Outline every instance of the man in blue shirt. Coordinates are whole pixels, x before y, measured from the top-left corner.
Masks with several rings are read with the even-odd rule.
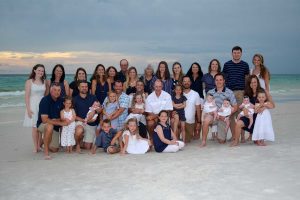
[[[75,96],[73,100],[75,113],[76,113],[76,127],[75,132],[76,148],[76,152],[80,153],[81,149],[80,148],[80,144],[83,139],[85,149],[91,149],[93,143],[95,138],[95,134],[96,128],[98,124],[98,118],[93,118],[88,121],[87,120],[87,124],[85,124],[85,119],[89,110],[92,106],[95,101],[98,101],[95,95],[93,95],[89,94],[88,89],[88,83],[85,81],[80,81],[78,87],[79,91],[79,95]],[[99,108],[94,111],[98,113],[102,112],[101,111],[101,108]]]
[[[61,88],[59,84],[55,83],[52,83],[50,87],[50,94],[42,98],[42,99],[39,105],[38,121],[37,122],[38,131],[44,135],[44,151],[45,159],[48,160],[52,158],[49,155],[49,150],[53,152],[57,152],[59,149],[59,129],[61,126],[65,126],[70,124],[70,120],[61,121],[60,116],[60,112],[63,108],[63,101],[60,97],[61,92]]]
[[[246,76],[250,74],[248,73],[250,72],[248,63],[242,60],[241,61],[242,52],[242,48],[238,46],[236,46],[232,48],[232,60],[229,61],[225,63],[223,69],[223,73],[225,74],[226,86],[228,88],[233,91],[237,101],[238,106],[242,103],[244,94]],[[230,123],[230,128],[233,136],[234,135],[235,119],[236,118],[238,113],[236,112],[235,114],[231,116]],[[241,135],[244,136],[244,134]]]

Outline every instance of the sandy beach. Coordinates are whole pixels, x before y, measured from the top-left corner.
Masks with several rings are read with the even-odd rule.
[[[33,154],[32,149],[31,129],[21,127],[24,111],[24,107],[8,108],[1,108],[0,113],[0,161],[1,165],[0,176],[0,199],[119,199],[207,199],[278,199],[282,200],[289,199],[300,199],[300,145],[299,125],[300,101],[284,103],[277,103],[272,115],[276,141],[265,147],[258,147],[249,142],[234,148],[229,148],[229,143],[221,145],[209,140],[207,148],[199,148],[200,141],[194,141],[181,152],[173,154],[160,154],[153,152],[142,155],[106,155],[100,148],[95,155],[90,155],[86,152],[79,154],[74,153],[70,155],[60,152],[52,155],[53,159],[49,161],[43,160],[43,153]]]

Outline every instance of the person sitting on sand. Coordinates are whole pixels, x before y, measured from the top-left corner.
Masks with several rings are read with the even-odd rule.
[[[230,123],[229,118],[231,114],[232,110],[232,108],[230,104],[230,101],[228,99],[224,99],[223,102],[222,106],[221,107],[218,111],[217,114],[217,118],[220,119],[220,117],[224,117],[224,121],[226,124],[226,126],[225,131],[228,132],[228,130]]]
[[[240,110],[241,108],[242,110],[239,114],[237,118],[238,121],[243,115],[244,117],[246,112],[247,114],[247,116],[245,117],[249,118],[249,123],[250,121],[248,128],[250,129],[253,123],[254,106],[250,101],[250,98],[248,96],[244,96],[243,101],[243,103],[239,106]]]

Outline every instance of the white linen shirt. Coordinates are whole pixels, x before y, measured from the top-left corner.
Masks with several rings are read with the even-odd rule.
[[[187,93],[183,92],[183,95],[187,98],[185,110],[186,123],[192,124],[195,123],[196,106],[201,106],[199,105],[203,104],[203,100],[196,91],[192,90],[191,90]]]
[[[166,110],[171,111],[173,110],[173,106],[172,101],[170,94],[164,91],[161,91],[161,93],[159,97],[158,98],[155,92],[153,92],[148,96],[146,100],[145,111],[149,113],[152,113],[157,114],[162,110]]]

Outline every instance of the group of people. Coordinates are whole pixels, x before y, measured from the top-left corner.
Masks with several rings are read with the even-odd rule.
[[[232,133],[231,146],[237,146],[240,141],[245,143],[244,129],[250,133],[248,140],[253,140],[257,145],[264,146],[266,140],[274,141],[274,134],[271,117],[269,110],[275,106],[269,91],[270,74],[264,63],[263,56],[257,53],[253,57],[253,67],[250,71],[248,64],[241,59],[242,49],[237,46],[232,48],[232,59],[224,64],[223,71],[219,60],[213,59],[209,64],[207,74],[203,74],[200,64],[196,62],[192,64],[187,73],[184,74],[180,62],[174,62],[171,75],[167,62],[161,61],[158,65],[156,72],[150,64],[146,67],[142,76],[138,77],[137,68],[129,67],[129,63],[125,58],[120,61],[120,72],[113,66],[109,66],[106,70],[103,64],[97,65],[89,82],[84,68],[78,68],[74,77],[74,81],[69,84],[65,79],[64,67],[59,63],[53,68],[51,79],[46,81],[45,67],[41,64],[35,65],[25,85],[25,98],[26,108],[24,126],[32,127],[32,135],[35,153],[43,148],[45,159],[51,159],[49,152],[57,152],[62,145],[69,154],[75,148],[76,152],[81,152],[82,148],[89,150],[94,155],[99,147],[111,154],[119,152],[123,154],[143,154],[153,149],[157,152],[177,152],[193,139],[200,139],[200,134],[202,129],[201,147],[207,146],[207,138],[210,128],[212,133],[212,139],[222,143],[226,142],[229,127]]]

